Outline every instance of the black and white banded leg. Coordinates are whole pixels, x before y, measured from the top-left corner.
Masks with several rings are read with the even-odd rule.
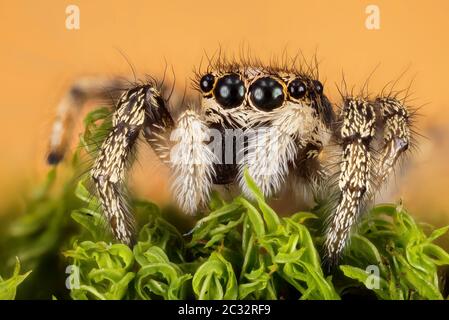
[[[173,192],[180,207],[187,213],[193,213],[208,200],[214,173],[214,155],[207,145],[209,138],[209,131],[207,126],[201,119],[200,113],[190,107],[180,115],[175,124],[160,93],[152,85],[144,85],[129,90],[122,95],[118,102],[116,111],[113,115],[113,128],[103,143],[91,173],[99,196],[102,207],[114,235],[118,240],[129,245],[133,244],[134,228],[134,219],[123,193],[125,176],[136,141],[141,130],[147,142],[163,162],[169,165],[172,170],[173,180]]]
[[[336,263],[345,246],[352,228],[367,203],[388,179],[399,160],[408,149],[411,143],[411,116],[402,101],[389,97],[379,97],[374,101],[349,98],[344,102],[341,118],[342,126],[340,132],[340,137],[343,148],[342,160],[340,169],[339,184],[340,197],[338,205],[331,218],[331,222],[328,228],[324,245],[327,259],[330,264]],[[375,151],[380,157],[373,157],[371,141],[379,136],[376,132],[377,128],[381,130],[380,150]]]
[[[133,244],[133,233],[134,219],[128,207],[123,191],[125,175],[129,163],[129,159],[138,136],[146,121],[156,124],[161,124],[161,115],[168,115],[164,102],[157,90],[149,85],[134,88],[125,92],[118,101],[116,110],[113,116],[113,128],[103,143],[91,173],[97,190],[104,213],[115,237],[120,241],[127,244]]]
[[[375,136],[376,116],[373,105],[364,98],[345,98],[340,118],[341,122],[340,136],[342,147],[342,155],[338,185],[340,194],[338,205],[330,218],[330,223],[327,230],[324,246],[325,253],[328,263],[332,265],[337,261],[343,250],[350,233],[351,227],[355,224],[368,193],[371,187],[372,163],[372,158],[370,148],[371,142]]]

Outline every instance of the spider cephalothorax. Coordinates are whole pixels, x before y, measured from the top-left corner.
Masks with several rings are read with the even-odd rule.
[[[201,105],[204,115],[204,120],[210,128],[220,131],[223,152],[215,166],[214,182],[221,184],[234,183],[236,177],[242,178],[243,167],[248,166],[250,172],[257,181],[259,175],[265,176],[260,186],[267,196],[279,189],[263,182],[270,180],[279,185],[275,177],[268,179],[270,175],[275,175],[277,170],[271,170],[270,166],[281,168],[284,161],[273,157],[286,155],[277,148],[292,147],[296,150],[291,153],[297,154],[296,145],[300,146],[309,157],[314,151],[317,155],[324,142],[319,139],[328,140],[334,114],[331,106],[323,91],[323,86],[319,80],[314,78],[312,73],[294,69],[251,64],[222,64],[197,77],[197,87],[202,94]],[[261,145],[262,140],[272,145],[272,152],[267,152],[267,145]],[[252,152],[258,145],[262,148],[263,155]],[[282,145],[288,142],[281,137],[285,134],[293,145]],[[243,190],[247,192],[245,182],[240,178],[240,184]],[[232,143],[232,139],[236,139],[241,144]],[[226,161],[226,156],[233,161]],[[324,134],[327,137],[317,137]],[[252,170],[254,165],[257,170]]]
[[[173,115],[160,89],[152,82],[133,86],[125,90],[117,100],[113,118],[113,126],[102,145],[91,172],[104,212],[117,239],[129,245],[133,240],[133,219],[125,202],[122,190],[128,160],[140,132],[159,157],[172,168],[172,187],[178,204],[186,213],[194,213],[208,202],[210,190],[214,184],[236,184],[250,197],[243,174],[246,169],[267,198],[289,186],[295,188],[308,187],[312,194],[324,188],[335,194],[336,204],[331,212],[324,247],[327,258],[336,260],[347,242],[350,231],[367,202],[386,179],[411,141],[410,132],[411,116],[403,102],[390,95],[373,98],[343,94],[339,115],[335,114],[316,72],[311,72],[285,66],[279,67],[267,66],[260,63],[218,63],[210,65],[207,70],[198,74],[193,84],[200,94],[200,103],[177,106],[178,116]],[[67,134],[63,129],[77,107],[89,97],[102,95],[99,86],[80,82],[70,91],[61,104],[51,141],[49,161],[54,163],[61,159]],[[118,84],[115,80],[101,83],[103,87]]]

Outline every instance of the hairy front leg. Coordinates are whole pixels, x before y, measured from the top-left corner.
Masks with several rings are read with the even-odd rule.
[[[127,244],[132,244],[133,240],[133,233],[134,219],[127,204],[123,190],[123,185],[126,171],[128,167],[131,153],[146,118],[146,111],[155,108],[163,108],[158,104],[164,101],[161,99],[155,99],[155,97],[159,97],[159,93],[151,85],[146,85],[134,88],[124,93],[118,101],[117,108],[113,116],[113,128],[103,143],[91,173],[93,179],[98,193],[103,210],[114,236],[120,241]]]
[[[355,223],[363,206],[364,202],[371,187],[372,161],[370,146],[371,142],[375,135],[375,127],[376,121],[374,108],[371,103],[362,98],[351,98],[345,98],[340,119],[342,123],[340,131],[340,137],[342,148],[342,155],[338,185],[339,189],[339,200],[337,208],[330,218],[330,223],[327,229],[324,246],[326,258],[330,264],[336,263],[343,250],[348,239],[352,227]]]

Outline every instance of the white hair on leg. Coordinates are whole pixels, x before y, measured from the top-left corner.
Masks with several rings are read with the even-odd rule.
[[[265,196],[268,197],[279,191],[284,182],[288,172],[288,163],[293,160],[297,152],[297,148],[295,140],[292,136],[281,131],[275,127],[262,127],[255,130],[255,134],[251,135],[248,140],[248,146],[245,150],[244,162],[240,166],[239,175],[238,179],[242,190],[246,196],[251,197],[252,195],[244,179],[244,168],[247,168],[249,174],[254,180]]]
[[[209,138],[209,129],[201,119],[199,114],[192,110],[188,110],[181,114],[178,120],[177,127],[172,133],[170,139],[174,144],[170,153],[170,162],[173,172],[173,176],[172,191],[180,207],[189,214],[195,213],[199,206],[207,203],[214,173],[214,163],[215,157],[213,153],[207,145]]]
[[[317,123],[315,110],[310,107],[296,104],[287,103],[285,107],[277,109],[268,113],[258,113],[253,116],[251,121],[263,123],[271,123],[268,127],[261,126],[254,130],[246,131],[252,133],[248,138],[248,145],[244,150],[244,161],[239,166],[239,183],[243,192],[251,198],[251,194],[246,184],[243,173],[245,168],[267,198],[268,197],[279,192],[284,183],[289,170],[289,165],[294,163],[295,158],[298,153],[298,149],[304,147],[307,141],[312,135]]]

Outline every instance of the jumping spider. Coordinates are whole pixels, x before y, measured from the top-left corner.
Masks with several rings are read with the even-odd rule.
[[[246,168],[265,196],[270,197],[288,186],[295,188],[306,187],[313,193],[325,189],[337,195],[335,205],[332,210],[324,244],[325,255],[331,261],[336,261],[344,248],[352,228],[367,203],[386,180],[403,154],[412,143],[411,128],[413,113],[409,113],[404,102],[392,93],[371,98],[364,94],[355,95],[343,93],[338,115],[325,94],[316,69],[266,65],[259,62],[230,62],[216,61],[196,77],[193,84],[200,94],[200,105],[178,103],[179,116],[169,111],[169,102],[154,81],[134,85],[117,96],[111,130],[102,144],[91,172],[103,209],[113,233],[119,241],[130,245],[133,241],[133,217],[130,213],[122,191],[127,162],[140,132],[159,158],[171,167],[173,174],[173,191],[178,204],[186,213],[194,213],[207,202],[212,185],[239,185],[245,194],[250,195],[242,174]],[[116,87],[123,83],[115,79],[106,81],[81,81],[75,84],[60,104],[50,143],[49,163],[55,164],[61,160],[64,154],[74,114],[88,99],[111,95],[106,87]],[[231,164],[210,149],[211,130],[219,133],[222,145],[231,136],[233,154]],[[236,143],[235,139],[251,130],[263,129],[257,136],[246,137],[243,144]],[[243,161],[235,161],[241,154]]]

